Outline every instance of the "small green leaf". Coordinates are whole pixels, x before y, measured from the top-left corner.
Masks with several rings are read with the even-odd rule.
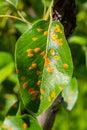
[[[14,69],[14,63],[11,63],[7,65],[7,66],[0,70],[0,83],[4,81],[8,76],[10,76]]]
[[[6,117],[3,124],[2,125],[2,129],[0,130],[8,130],[6,129],[13,130],[42,130],[37,121],[35,121],[37,120],[33,118],[33,117],[25,115],[21,116],[10,116]]]
[[[57,96],[62,90],[69,82],[71,80],[72,72],[72,60],[69,48],[66,40],[64,35],[64,31],[62,26],[60,22],[56,21],[50,23],[50,27],[48,21],[40,21],[32,26],[32,28],[30,28],[28,32],[24,33],[19,39],[17,43],[16,50],[16,60],[17,68],[19,73],[18,74],[20,85],[20,90],[24,105],[26,106],[28,110],[39,114],[41,113],[49,107]]]
[[[74,106],[76,102],[78,95],[78,87],[77,80],[74,78],[73,78],[67,87],[63,90],[62,94],[64,98],[64,100],[66,103],[66,108],[69,110],[71,110]]]

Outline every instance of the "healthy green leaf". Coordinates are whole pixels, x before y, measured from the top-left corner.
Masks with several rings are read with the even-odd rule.
[[[1,130],[8,130],[6,129],[13,130],[42,130],[37,121],[35,120],[37,119],[32,118],[34,117],[23,115],[25,116],[10,116],[6,117],[3,124],[2,123],[2,127]]]
[[[62,94],[64,98],[65,103],[66,101],[66,106],[67,110],[71,110],[74,106],[77,100],[78,94],[78,86],[76,78],[73,78],[67,87],[63,90]]]
[[[11,76],[12,71],[13,73],[14,67],[14,63],[13,62],[7,65],[7,66],[0,70],[0,83],[4,81],[10,74]]]
[[[72,61],[70,51],[66,40],[64,35],[64,31],[62,26],[60,22],[56,21],[50,23],[50,27],[48,21],[40,21],[32,26],[32,28],[30,28],[28,32],[24,33],[19,39],[17,43],[16,50],[16,59],[17,69],[19,73],[18,74],[20,85],[20,90],[23,101],[28,110],[39,114],[45,110],[51,105],[54,100],[62,90],[69,82],[71,78],[72,74]]]

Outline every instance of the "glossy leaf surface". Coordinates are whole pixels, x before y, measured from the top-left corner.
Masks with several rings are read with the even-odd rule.
[[[74,78],[73,78],[67,87],[63,90],[62,94],[64,98],[64,100],[66,103],[66,108],[69,110],[71,110],[74,106],[76,102],[78,95],[78,87],[77,80]]]
[[[24,103],[28,110],[32,111],[35,113],[39,113],[39,114],[48,108],[52,103],[57,96],[69,82],[71,78],[72,74],[72,61],[70,51],[65,38],[63,28],[60,22],[57,21],[53,22],[50,23],[50,27],[48,21],[40,21],[32,26],[32,28],[30,28],[28,32],[24,33],[18,41],[17,43],[16,52],[16,59],[18,75],[19,78],[21,95]]]
[[[6,117],[2,126],[2,129],[0,130],[8,130],[6,129],[11,130],[42,130],[38,123],[33,117],[29,116],[10,116],[12,117],[8,116],[10,117]]]

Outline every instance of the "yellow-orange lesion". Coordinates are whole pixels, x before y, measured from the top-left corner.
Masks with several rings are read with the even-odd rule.
[[[27,124],[25,123],[24,122],[23,127],[24,130],[27,129]]]
[[[44,35],[48,35],[49,33],[50,32],[46,31],[45,30]]]
[[[51,60],[48,58],[46,58],[45,61],[45,66],[47,66],[51,64]]]
[[[37,27],[37,32],[42,32],[43,30],[44,29],[38,28]]]
[[[28,82],[24,82],[23,85],[23,89],[26,89],[28,86]]]
[[[50,53],[51,55],[55,55],[55,53],[54,49],[50,49]]]
[[[38,80],[37,83],[37,85],[41,85],[41,80]]]
[[[36,63],[32,63],[33,64],[29,67],[29,71],[30,70],[37,68],[37,64]]]
[[[54,68],[50,67],[51,68],[47,68],[47,71],[50,73],[54,72]]]
[[[52,29],[53,30],[56,32],[61,33],[62,33],[62,30],[61,30],[59,25],[56,24]]]
[[[44,89],[42,88],[40,88],[40,92],[41,94],[44,93]]]
[[[57,55],[55,55],[54,58],[54,60],[59,60],[61,58]]]
[[[55,98],[56,97],[56,93],[54,92],[51,93],[51,98]]]
[[[68,99],[68,103],[71,103],[72,102],[72,98],[70,96]]]
[[[34,51],[35,52],[37,53],[40,52],[41,48],[37,47],[39,48],[35,48]]]
[[[35,41],[39,39],[37,37],[33,37],[32,40]]]
[[[66,69],[70,68],[68,67],[70,66],[66,63],[62,65],[64,66],[63,67]]]

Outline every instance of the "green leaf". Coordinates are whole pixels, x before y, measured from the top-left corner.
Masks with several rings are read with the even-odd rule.
[[[64,31],[62,26],[60,22],[56,21],[50,23],[50,27],[48,21],[40,21],[32,26],[32,28],[30,28],[28,32],[24,33],[19,39],[17,43],[16,50],[16,60],[17,68],[19,73],[18,74],[20,85],[20,90],[24,105],[26,106],[28,110],[39,114],[46,110],[52,103],[57,96],[62,90],[69,82],[71,78],[72,74],[72,61],[70,51],[66,40],[64,35]]]
[[[15,106],[13,107],[17,106],[13,104],[15,104],[17,101],[17,100],[16,96],[10,94],[6,94],[8,95],[5,95],[5,101],[6,103],[5,107],[2,112],[4,116],[5,115],[6,115],[9,110],[13,105]]]
[[[1,83],[9,76],[10,76],[14,69],[14,63],[13,62],[7,65],[7,66],[0,70],[0,83]]]
[[[0,130],[8,130],[6,129],[12,130],[10,129],[15,130],[42,130],[37,121],[36,122],[36,118],[35,120],[34,118],[30,116],[25,115],[23,116],[10,116],[6,117],[3,124],[2,125],[2,129]]]
[[[65,103],[66,101],[66,106],[67,110],[71,110],[74,106],[77,100],[78,94],[78,84],[76,78],[72,78],[72,79],[68,86],[63,90],[62,94],[64,98]]]
[[[4,52],[0,52],[0,69],[7,65],[13,61],[12,56],[8,53]]]
[[[87,37],[83,36],[72,36],[69,40],[70,43],[72,44],[76,44],[83,45],[81,46],[87,45]]]

